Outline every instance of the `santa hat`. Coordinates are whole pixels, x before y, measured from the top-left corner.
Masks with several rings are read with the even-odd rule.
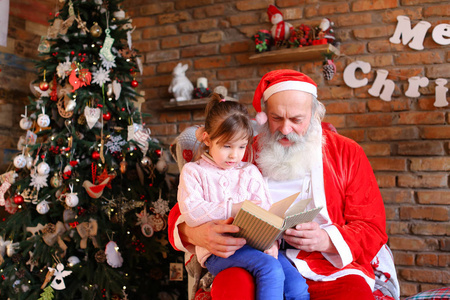
[[[269,5],[268,10],[267,8],[267,13],[269,18],[269,22],[270,21],[273,15],[278,14],[282,15],[281,11],[275,6],[273,5]]]
[[[284,69],[280,70],[276,70],[269,72],[263,76],[255,92],[253,100],[253,106],[257,112],[256,121],[261,125],[267,122],[267,115],[261,110],[261,101],[265,102],[274,94],[282,91],[293,90],[301,91],[309,93],[316,97],[317,97],[317,85],[311,78],[302,73],[293,70]]]

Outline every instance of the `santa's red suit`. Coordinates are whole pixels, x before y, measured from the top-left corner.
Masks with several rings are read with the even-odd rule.
[[[387,235],[385,231],[385,213],[384,206],[376,180],[369,162],[361,147],[355,142],[334,132],[327,130],[322,130],[323,139],[322,152],[322,164],[318,164],[311,172],[311,183],[314,207],[324,206],[315,220],[329,235],[338,252],[337,254],[301,251],[294,249],[288,249],[287,254],[293,261],[303,276],[314,281],[328,281],[348,275],[355,275],[364,279],[373,290],[375,282],[375,277],[371,262],[378,252],[387,241]],[[192,252],[184,247],[178,235],[177,226],[182,220],[179,213],[178,207],[173,207],[169,217],[169,240],[176,249]],[[230,269],[225,278],[221,277],[220,280],[229,281],[234,281],[236,274]],[[258,137],[254,144],[256,154],[258,150]],[[219,278],[215,278],[214,286]],[[216,287],[224,284],[217,283]],[[243,291],[249,288],[244,286]]]

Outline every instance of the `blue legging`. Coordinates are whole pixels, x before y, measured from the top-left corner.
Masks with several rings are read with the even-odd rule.
[[[309,300],[310,298],[308,291],[308,287],[305,280],[298,271],[288,260],[283,253],[279,252],[278,259],[253,248],[247,245],[245,245],[231,256],[227,258],[223,258],[213,255],[208,258],[205,264],[207,268],[213,275],[217,275],[221,271],[228,268],[235,267],[243,268],[250,272],[255,277],[256,283],[256,300],[284,300]]]

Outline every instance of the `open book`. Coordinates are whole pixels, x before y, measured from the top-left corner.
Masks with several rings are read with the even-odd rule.
[[[246,239],[248,245],[256,249],[263,251],[269,248],[273,242],[281,237],[284,231],[297,225],[298,224],[312,221],[323,207],[314,208],[308,211],[304,211],[306,207],[312,198],[301,200],[293,205],[292,204],[300,193],[296,193],[272,205],[268,211],[260,207],[248,200],[244,201],[233,222],[234,225],[240,227],[240,231],[234,234],[235,237],[241,237]]]

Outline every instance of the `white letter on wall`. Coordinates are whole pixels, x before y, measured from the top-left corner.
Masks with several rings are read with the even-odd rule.
[[[427,86],[429,82],[428,78],[424,77],[420,77],[416,76],[417,77],[412,77],[408,79],[409,85],[408,89],[405,93],[406,96],[408,97],[415,98],[420,96],[419,87],[425,87]]]
[[[443,45],[449,45],[450,43],[450,24],[439,24],[433,29],[432,33],[432,37],[434,41],[438,44]]]
[[[444,107],[448,105],[449,104],[447,100],[446,99],[446,94],[448,90],[449,89],[444,86],[447,84],[447,80],[446,80],[442,78],[438,78],[436,81],[436,87],[435,91],[436,97],[434,104],[435,107]]]
[[[410,48],[417,50],[424,50],[423,43],[427,31],[432,25],[428,22],[424,21],[420,21],[412,30],[410,20],[407,16],[397,16],[398,23],[395,31],[393,36],[389,40],[391,43],[398,44],[401,42],[400,37],[402,37],[403,45],[406,45],[412,38],[412,42],[409,45]]]
[[[375,97],[381,96],[380,97],[381,99],[385,101],[391,101],[391,97],[395,87],[394,81],[386,79],[388,75],[388,71],[383,69],[379,69],[381,70],[377,70],[377,75],[373,85],[368,91],[369,94]],[[383,86],[384,86],[383,91],[380,95],[380,93]]]
[[[357,88],[365,86],[368,82],[368,78],[365,78],[358,80],[355,76],[356,69],[361,69],[364,74],[365,74],[369,73],[371,69],[371,65],[369,63],[361,61],[357,61],[350,63],[345,69],[343,74],[343,78],[346,85],[352,88]]]

